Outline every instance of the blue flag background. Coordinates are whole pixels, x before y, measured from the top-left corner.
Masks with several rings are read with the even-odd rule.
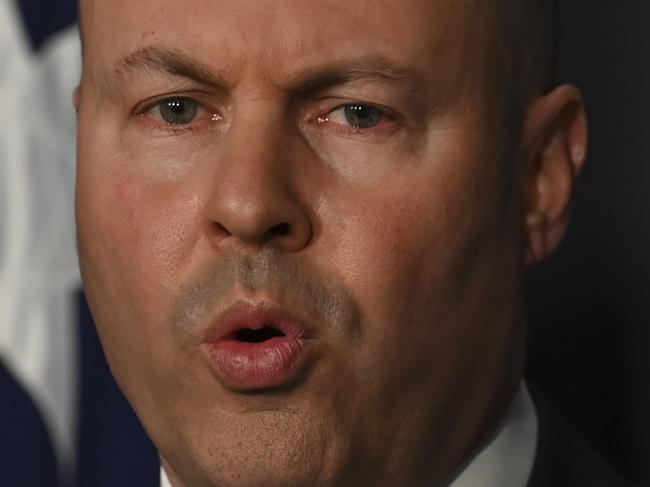
[[[75,0],[2,0],[5,4],[0,5],[0,37],[0,63],[5,69],[0,78],[0,103],[4,108],[12,134],[3,133],[0,137],[0,223],[4,232],[0,241],[0,264],[3,301],[0,310],[6,326],[0,332],[0,467],[3,487],[153,487],[159,485],[159,463],[156,452],[135,415],[111,377],[76,273],[72,211],[74,168],[74,114],[71,103],[80,65],[79,50],[75,27],[77,13]],[[21,253],[19,246],[30,249]]]

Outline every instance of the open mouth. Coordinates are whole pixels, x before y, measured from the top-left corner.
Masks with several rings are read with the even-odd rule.
[[[278,329],[271,326],[265,326],[258,329],[244,328],[236,331],[232,339],[244,343],[262,343],[277,337],[282,337],[286,336],[283,332]]]
[[[308,362],[312,341],[303,324],[289,312],[272,303],[264,302],[254,305],[244,301],[239,301],[230,306],[215,319],[213,326],[207,333],[202,345],[214,372],[221,384],[232,391],[253,390],[263,390],[291,383],[298,378]]]

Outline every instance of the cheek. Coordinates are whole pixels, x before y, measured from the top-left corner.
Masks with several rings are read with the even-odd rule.
[[[161,318],[165,308],[159,303],[168,303],[173,296],[184,271],[191,263],[191,254],[200,237],[199,227],[200,197],[195,186],[194,192],[186,191],[180,182],[153,182],[135,171],[123,165],[116,164],[93,173],[82,170],[80,177],[85,178],[79,186],[77,209],[82,269],[88,267],[84,280],[88,292],[101,298],[100,303],[111,301],[105,308],[124,308],[132,318]]]
[[[401,191],[393,185],[391,191],[375,194],[371,200],[362,201],[356,196],[348,204],[343,200],[339,203],[346,206],[347,210],[339,209],[337,213],[345,216],[337,227],[341,229],[338,237],[337,258],[340,262],[340,268],[346,276],[348,287],[357,291],[360,300],[377,301],[372,305],[401,307],[414,299],[413,291],[423,289],[423,275],[435,280],[443,275],[456,246],[453,242],[461,232],[445,204],[415,196],[413,191]]]
[[[155,384],[159,377],[145,364],[158,363],[160,368],[181,363],[169,332],[169,316],[168,303],[173,303],[183,274],[192,264],[192,253],[201,237],[198,227],[200,208],[198,193],[185,191],[182,182],[151,182],[133,170],[117,165],[91,174],[82,169],[80,177],[85,178],[78,194],[78,215],[80,260],[84,277],[84,285],[111,368],[129,398],[144,402],[148,397],[131,389],[142,383]]]
[[[373,342],[371,354],[391,354],[393,349],[427,340],[443,345],[462,340],[462,334],[471,332],[473,321],[479,320],[480,308],[488,306],[479,299],[500,282],[507,284],[509,277],[505,275],[499,280],[499,261],[511,250],[513,237],[508,231],[507,213],[493,195],[502,189],[494,182],[503,175],[482,173],[477,169],[463,171],[440,166],[419,178],[406,174],[392,178],[389,185],[376,185],[371,189],[339,194],[331,209],[333,215],[344,215],[336,225],[336,262],[348,288],[353,290],[363,312],[369,342]]]
[[[148,183],[129,171],[122,171],[110,180],[115,182],[108,186],[104,197],[107,204],[112,204],[113,210],[107,217],[104,232],[114,237],[113,241],[114,247],[111,251],[115,259],[120,259],[133,276],[147,276],[151,280],[159,279],[162,285],[174,280],[187,264],[199,234],[200,197],[197,192],[184,191],[180,184],[162,183]],[[136,268],[141,272],[133,272]]]

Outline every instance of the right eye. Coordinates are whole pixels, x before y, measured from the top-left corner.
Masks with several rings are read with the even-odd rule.
[[[182,96],[176,96],[174,97],[168,97],[151,104],[140,112],[140,116],[153,126],[162,129],[176,130],[197,129],[207,123],[221,121],[222,119],[221,115],[206,108],[204,104],[190,97]]]
[[[196,101],[189,98],[178,97],[164,100],[159,102],[147,111],[147,114],[153,118],[169,125],[188,125],[195,121],[200,112],[203,108]]]

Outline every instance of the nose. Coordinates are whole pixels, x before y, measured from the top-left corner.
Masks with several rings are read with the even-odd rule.
[[[211,244],[222,250],[234,246],[239,247],[243,246],[261,248],[270,246],[286,252],[296,252],[306,247],[311,239],[312,227],[306,202],[302,199],[300,190],[297,186],[291,160],[285,155],[287,142],[278,131],[273,131],[258,120],[233,124],[224,140],[223,150],[216,165],[210,198],[206,206],[204,219]]]

